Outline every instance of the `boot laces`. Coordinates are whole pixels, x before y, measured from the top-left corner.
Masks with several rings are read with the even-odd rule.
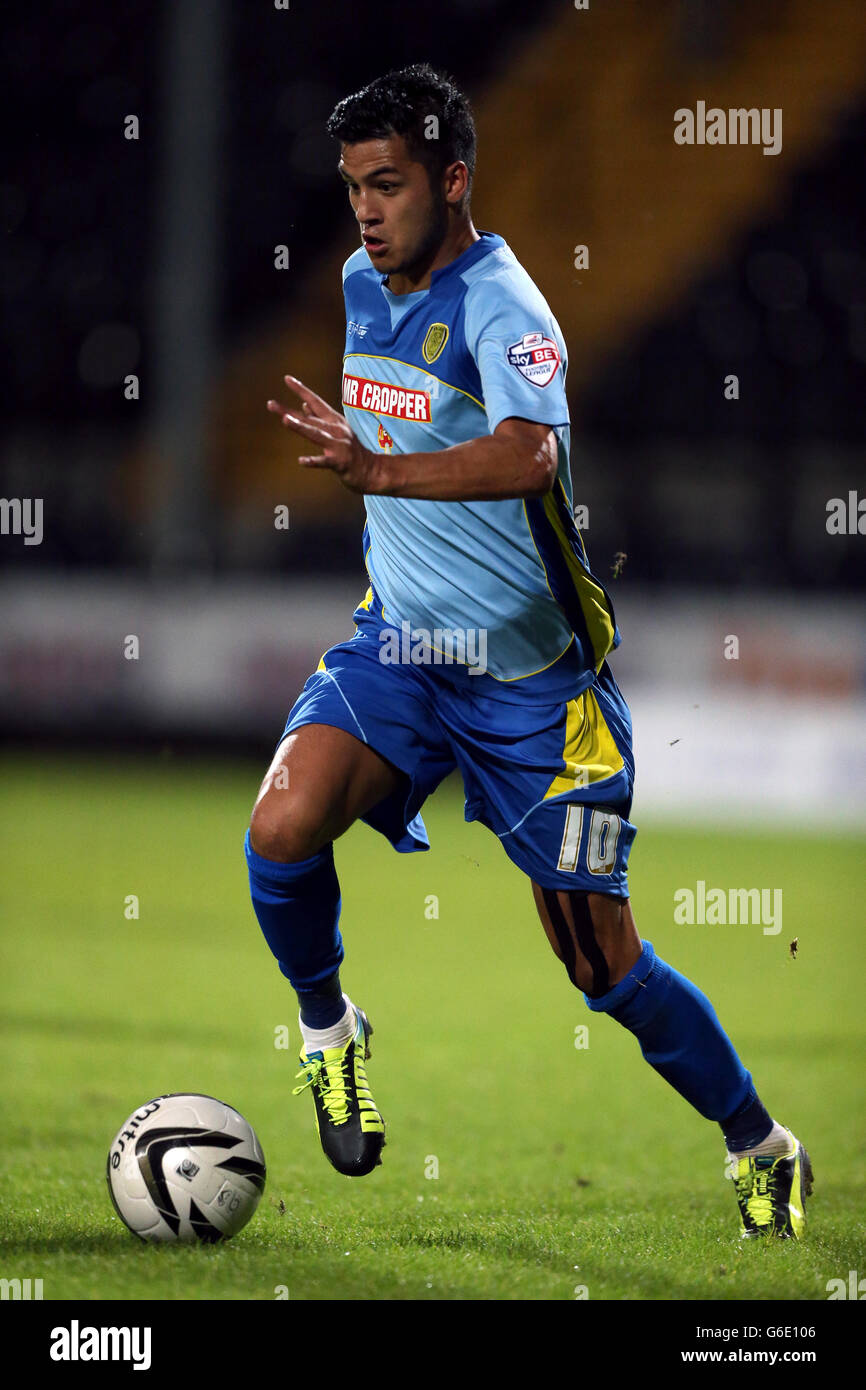
[[[772,1224],[774,1215],[775,1165],[771,1167],[751,1170],[736,1180],[737,1193],[741,1203],[755,1225],[760,1227]]]
[[[293,1089],[293,1095],[298,1095],[309,1087],[315,1087],[332,1124],[339,1125],[347,1122],[350,1116],[350,1100],[347,1068],[349,1060],[348,1050],[338,1058],[327,1062],[319,1058],[309,1059],[300,1072],[296,1074],[296,1078],[305,1077],[304,1082]]]

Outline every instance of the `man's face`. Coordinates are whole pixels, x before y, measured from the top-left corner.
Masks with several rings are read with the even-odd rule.
[[[374,267],[385,274],[403,273],[419,266],[437,250],[447,231],[447,206],[444,195],[435,198],[425,166],[411,158],[403,136],[396,135],[343,145],[338,171],[348,187],[350,202],[361,230],[364,245]]]

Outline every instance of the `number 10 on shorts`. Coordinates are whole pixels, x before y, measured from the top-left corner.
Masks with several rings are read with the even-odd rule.
[[[589,829],[586,852],[586,866],[589,872],[598,875],[609,875],[615,867],[617,850],[621,827],[621,817],[610,811],[595,808],[590,811]],[[578,867],[585,812],[589,809],[581,805],[569,804],[566,809],[566,816],[558,869],[567,872],[575,872]]]

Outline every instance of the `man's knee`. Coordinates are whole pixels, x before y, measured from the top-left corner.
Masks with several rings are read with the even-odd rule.
[[[297,863],[312,856],[343,834],[351,824],[399,786],[402,778],[380,755],[349,733],[329,725],[304,725],[283,740],[263,781],[250,820],[250,841],[254,851],[263,857],[287,863]]]
[[[332,838],[321,817],[314,815],[299,795],[271,787],[261,795],[252,812],[250,823],[250,843],[255,853],[266,859],[286,863],[298,863],[318,853]]]

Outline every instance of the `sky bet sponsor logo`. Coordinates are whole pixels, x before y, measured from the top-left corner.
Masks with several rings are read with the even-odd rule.
[[[344,405],[396,418],[428,423],[432,420],[430,396],[429,392],[402,388],[345,373],[343,377],[342,400]]]
[[[509,346],[506,351],[508,361],[530,383],[540,387],[546,387],[554,377],[560,365],[561,358],[556,341],[537,331],[525,333],[519,341]]]
[[[81,1327],[77,1319],[73,1319],[68,1327],[58,1326],[51,1331],[50,1358],[55,1361],[119,1361],[132,1362],[134,1371],[147,1370],[151,1367],[151,1327],[103,1327],[87,1326]]]

